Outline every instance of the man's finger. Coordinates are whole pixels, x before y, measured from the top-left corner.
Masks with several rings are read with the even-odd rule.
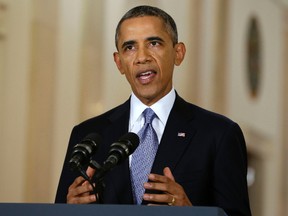
[[[96,170],[90,167],[88,167],[86,171],[86,173],[90,178],[94,175]]]
[[[69,188],[74,188],[78,187],[78,186],[83,184],[85,181],[85,179],[84,178],[80,176],[81,177],[77,177],[72,184],[71,184]]]
[[[169,167],[165,167],[163,171],[164,175],[165,176],[172,180],[173,181],[175,181],[175,179]]]

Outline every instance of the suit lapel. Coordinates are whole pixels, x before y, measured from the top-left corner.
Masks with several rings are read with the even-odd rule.
[[[177,95],[175,102],[168,119],[162,138],[161,142],[158,149],[152,169],[152,173],[163,174],[163,169],[167,166],[173,171],[177,165],[182,156],[192,139],[196,131],[192,126],[191,122],[193,118],[193,113],[188,109],[185,101],[178,96]]]

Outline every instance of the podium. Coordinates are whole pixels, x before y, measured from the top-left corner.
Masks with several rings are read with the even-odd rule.
[[[80,205],[68,204],[49,204],[15,203],[0,203],[0,215],[11,216],[25,215],[34,216],[96,216],[94,215],[101,216],[160,216],[158,215],[167,216],[227,216],[223,210],[219,208],[215,207],[184,207],[162,206],[147,206],[125,205],[111,205],[101,204],[103,205],[95,204]]]

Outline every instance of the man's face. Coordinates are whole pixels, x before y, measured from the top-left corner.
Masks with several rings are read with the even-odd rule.
[[[180,65],[185,55],[185,47],[183,43],[179,43],[173,46],[172,40],[163,22],[160,18],[152,16],[144,16],[125,20],[120,27],[117,46],[119,51],[114,53],[114,60],[121,74],[125,74],[126,78],[130,84],[133,92],[143,103],[149,106],[156,102],[168,93],[172,88],[172,81],[174,65]]]

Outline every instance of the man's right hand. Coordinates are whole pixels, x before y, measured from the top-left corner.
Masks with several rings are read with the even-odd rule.
[[[93,189],[89,182],[82,177],[80,176],[79,178],[78,176],[70,186],[68,190],[67,199],[67,203],[72,204],[86,204],[91,203],[96,201],[96,195],[90,193],[93,192]],[[86,170],[87,175],[91,178],[94,174],[95,173],[95,169],[88,167],[87,172]]]

